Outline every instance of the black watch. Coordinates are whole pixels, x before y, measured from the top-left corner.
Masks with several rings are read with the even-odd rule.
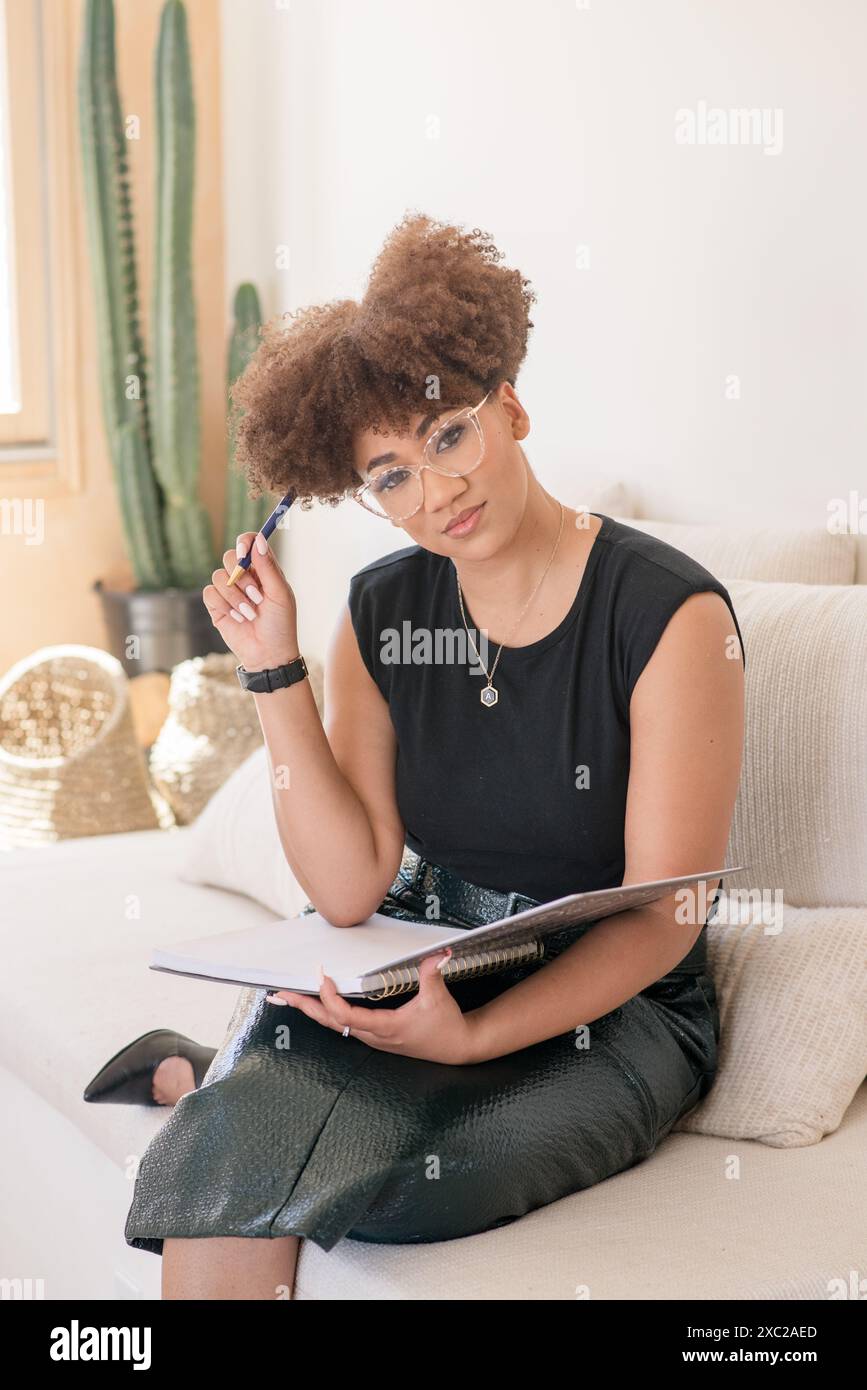
[[[299,656],[288,663],[257,671],[247,671],[241,664],[235,668],[240,683],[243,688],[254,693],[269,693],[277,689],[287,687],[307,676],[308,672],[303,656]]]

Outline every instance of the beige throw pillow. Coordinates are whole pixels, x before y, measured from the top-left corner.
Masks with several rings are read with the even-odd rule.
[[[271,774],[266,747],[262,743],[229,777],[211,799],[190,829],[185,860],[179,875],[183,880],[226,889],[246,896],[270,909],[282,918],[296,915],[309,899],[287,863],[278,834],[271,793]]]
[[[266,746],[262,742],[237,766],[214,793],[191,827],[181,877],[187,881],[219,887],[250,897],[283,917],[295,916],[309,899],[286,861],[277,828],[271,792],[271,773]],[[306,657],[308,677],[320,718],[324,718],[324,667],[318,658]],[[238,685],[238,690],[255,714],[253,698]]]
[[[724,890],[719,921],[708,926],[709,959],[720,1005],[721,1033],[718,1070],[713,1087],[701,1104],[675,1126],[675,1130],[759,1141],[772,1147],[787,1148],[814,1144],[836,1129],[867,1072],[867,908],[794,908],[782,903],[776,912],[730,903],[731,911],[723,912]]]

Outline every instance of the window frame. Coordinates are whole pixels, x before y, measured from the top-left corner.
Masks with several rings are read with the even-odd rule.
[[[34,482],[45,497],[82,491],[82,297],[89,285],[89,269],[84,258],[75,188],[79,160],[77,105],[75,97],[75,23],[78,7],[61,0],[7,0],[5,9],[10,146],[10,187],[13,208],[12,229],[13,302],[18,316],[21,413],[0,415],[0,494],[10,497],[32,494]],[[20,309],[29,306],[26,322]]]

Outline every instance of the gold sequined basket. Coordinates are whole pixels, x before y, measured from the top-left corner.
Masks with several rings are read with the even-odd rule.
[[[179,825],[191,824],[232,773],[264,741],[254,699],[241,686],[236,675],[237,658],[230,653],[216,653],[183,661],[172,669],[169,693],[169,713],[150,751],[149,766],[153,783],[169,804]],[[322,674],[317,660],[308,661],[311,682],[320,713]]]
[[[120,662],[99,648],[69,644],[43,647],[10,668],[0,681],[0,848],[37,846],[69,838],[157,828],[162,824],[158,803],[152,795],[146,764],[135,734],[129,702],[129,683]]]

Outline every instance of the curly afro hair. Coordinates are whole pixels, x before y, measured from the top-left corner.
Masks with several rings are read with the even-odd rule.
[[[229,391],[236,466],[245,473],[252,494],[295,492],[295,502],[308,509],[314,498],[335,506],[361,483],[353,467],[352,444],[355,430],[406,434],[414,414],[429,413],[432,399],[450,405],[472,404],[504,380],[513,385],[526,353],[530,307],[537,297],[519,271],[497,265],[503,254],[478,227],[467,233],[418,213],[407,213],[389,235],[373,265],[361,303],[348,298],[284,314],[260,327],[257,350]]]

